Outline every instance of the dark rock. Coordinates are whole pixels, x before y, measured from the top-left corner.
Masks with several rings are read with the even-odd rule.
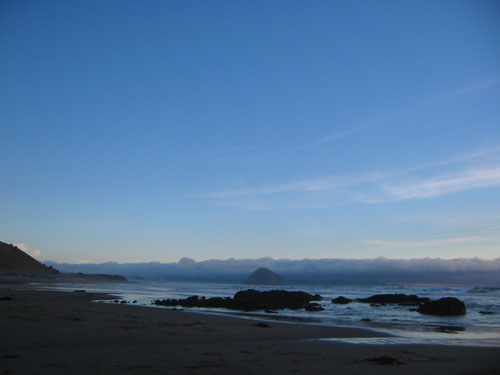
[[[319,311],[323,311],[324,309],[320,304],[316,303],[309,303],[305,308],[306,311],[315,312]]]
[[[466,308],[464,303],[458,299],[453,297],[446,297],[438,300],[434,300],[427,302],[423,303],[417,310],[419,313],[423,314],[443,316],[452,315],[462,315],[466,314]]]
[[[124,300],[119,303],[121,304],[125,304],[128,302]]]
[[[351,299],[341,296],[338,297],[332,300],[332,303],[337,304],[348,304],[354,301],[351,300]]]
[[[490,315],[495,314],[494,312],[490,311],[479,311],[480,314],[486,315]]]
[[[259,268],[251,274],[248,278],[246,282],[247,284],[264,285],[281,285],[286,284],[285,279],[281,276],[270,270],[266,268]]]
[[[376,364],[389,365],[402,365],[406,363],[396,359],[389,356],[384,355],[382,356],[369,359],[368,360],[368,361],[372,361],[378,363]]]
[[[322,296],[314,296],[308,293],[300,291],[295,291],[291,292],[283,290],[264,291],[263,292],[250,289],[245,291],[240,291],[235,294],[233,300],[237,309],[252,310],[279,309],[283,309],[287,308],[292,309],[299,309],[304,308],[312,301],[318,300]]]
[[[371,319],[367,318],[363,318],[362,320],[361,318],[361,321],[366,322],[371,322]]]
[[[291,292],[283,290],[260,291],[249,289],[250,290],[240,291],[235,294],[233,298],[228,297],[224,298],[220,297],[215,297],[207,299],[203,297],[193,296],[183,299],[177,299],[157,300],[152,303],[157,305],[170,306],[197,307],[224,308],[239,310],[251,311],[258,310],[276,310],[288,308],[291,309],[299,309],[304,308],[312,301],[316,301],[321,300],[321,296],[315,295],[300,291],[295,291]]]
[[[455,333],[462,332],[466,331],[466,328],[462,326],[439,326],[434,329],[438,332],[449,333]]]
[[[269,328],[272,326],[270,325],[269,324],[260,322],[261,323],[254,324],[254,326],[262,328]]]
[[[416,295],[396,294],[379,294],[366,298],[356,300],[359,302],[377,304],[404,304],[405,306],[412,305],[418,306],[422,303],[429,301],[429,298],[421,298]]]

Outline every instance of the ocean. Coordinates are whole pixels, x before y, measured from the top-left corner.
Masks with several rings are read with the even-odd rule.
[[[238,291],[252,288],[258,290],[284,289],[291,291],[301,290],[313,294],[319,294],[324,298],[320,303],[325,310],[318,312],[297,311],[285,309],[275,314],[268,314],[263,311],[249,312],[234,311],[225,309],[208,309],[194,308],[189,310],[198,312],[236,316],[249,319],[264,319],[272,321],[293,322],[349,327],[366,328],[391,334],[395,337],[374,338],[334,339],[351,343],[390,344],[402,343],[481,346],[493,346],[500,347],[500,287],[485,287],[422,285],[415,286],[401,285],[360,286],[316,285],[256,286],[244,284],[204,283],[194,282],[148,282],[144,281],[119,284],[59,284],[51,286],[39,286],[44,289],[72,290],[83,289],[90,292],[105,292],[117,295],[129,302],[136,301],[137,305],[149,306],[153,308],[170,308],[152,305],[152,300],[172,298],[179,299],[195,295],[209,297],[231,297]],[[332,304],[331,299],[341,296],[353,299],[364,298],[377,294],[396,294],[412,294],[433,299],[444,297],[455,297],[466,303],[467,315],[446,317],[425,315],[409,310],[413,307],[395,305],[375,306],[365,303],[354,302],[346,305]]]

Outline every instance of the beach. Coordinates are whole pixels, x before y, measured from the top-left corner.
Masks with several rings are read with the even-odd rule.
[[[386,334],[363,329],[262,321],[116,303],[93,303],[94,300],[116,299],[114,296],[78,291],[73,292],[39,291],[19,288],[11,289],[2,288],[0,292],[0,371],[4,374],[112,374],[116,373],[161,374],[216,374],[237,372],[241,374],[273,373],[277,374],[329,372],[345,374],[384,374],[388,373],[415,374],[500,374],[500,348],[441,345],[371,345],[331,342],[318,339],[335,338],[378,337]]]

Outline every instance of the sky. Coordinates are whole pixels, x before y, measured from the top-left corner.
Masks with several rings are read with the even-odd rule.
[[[0,2],[0,241],[18,244],[39,259],[60,262],[172,262],[186,256],[196,260],[264,257],[297,259],[346,258],[496,258],[500,256],[500,5],[499,1],[353,1],[48,1],[4,1]]]

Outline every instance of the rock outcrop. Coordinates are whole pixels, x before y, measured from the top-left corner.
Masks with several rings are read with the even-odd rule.
[[[252,289],[242,291],[238,291],[233,298],[227,297],[215,297],[206,299],[205,297],[192,296],[185,299],[175,299],[157,300],[152,303],[157,305],[170,306],[194,307],[217,308],[224,308],[248,311],[263,310],[296,309],[306,308],[312,301],[318,301],[323,298],[318,295],[312,295],[308,293],[300,291],[287,291],[283,290],[259,291]]]
[[[419,313],[423,314],[443,316],[447,316],[462,315],[466,314],[466,307],[464,303],[460,300],[456,298],[452,297],[446,297],[438,300],[434,300],[423,303],[417,310]]]
[[[337,304],[348,304],[354,301],[351,300],[351,299],[341,296],[338,297],[332,300],[332,303]]]
[[[259,268],[251,274],[248,278],[246,282],[247,284],[262,285],[282,285],[286,284],[285,279],[281,276],[270,270],[266,268]]]

